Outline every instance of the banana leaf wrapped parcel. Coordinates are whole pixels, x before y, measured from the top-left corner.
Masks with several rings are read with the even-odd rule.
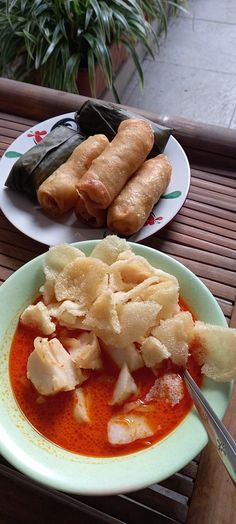
[[[131,112],[112,103],[95,100],[87,100],[75,115],[75,120],[82,131],[88,135],[102,133],[111,141],[116,135],[119,125],[123,120],[132,118],[136,119],[139,118],[143,120],[147,120],[151,126],[154,134],[154,145],[148,157],[151,158],[163,152],[170,136],[172,131],[173,130],[146,119],[142,116]]]
[[[33,200],[37,200],[37,190],[44,180],[46,180],[57,168],[67,160],[75,148],[87,138],[85,135],[78,130],[74,130],[64,125],[60,125],[48,133],[43,140],[23,154],[14,164],[5,183],[6,186],[14,190],[27,194]]]

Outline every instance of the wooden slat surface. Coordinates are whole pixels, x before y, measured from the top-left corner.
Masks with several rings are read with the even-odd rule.
[[[236,489],[229,477],[218,457],[213,445],[209,444],[203,451],[199,468],[197,480],[195,484],[194,494],[187,520],[187,524],[230,524],[235,522],[236,498]],[[231,398],[229,407],[224,418],[224,423],[230,431],[232,435],[236,438],[236,420],[235,416],[236,394],[236,388]]]
[[[184,205],[176,217],[158,234],[148,239],[143,243],[171,255],[197,274],[214,294],[228,321],[236,326],[235,291],[236,250],[236,169],[232,169],[233,159],[236,167],[236,155],[233,150],[233,133],[227,134],[230,139],[228,144],[224,134],[220,148],[220,132],[215,128],[208,140],[209,156],[205,141],[202,147],[203,155],[199,155],[196,163],[196,151],[193,147],[193,138],[196,134],[199,149],[202,141],[195,127],[185,122],[180,125],[175,123],[176,135],[192,154],[192,175],[190,191]],[[0,459],[0,488],[5,497],[0,505],[0,524],[10,524],[24,522],[45,523],[51,521],[61,523],[113,522],[162,524],[199,523],[231,524],[232,520],[225,519],[224,509],[218,519],[213,500],[209,510],[209,492],[212,488],[212,474],[217,483],[215,488],[218,498],[222,489],[225,497],[226,490],[222,483],[217,481],[219,461],[207,446],[199,463],[199,458],[194,460],[179,472],[162,482],[138,492],[112,497],[73,497],[39,487],[9,466],[4,459]],[[13,272],[29,260],[45,251],[47,247],[23,235],[12,226],[2,213],[0,215],[0,283],[4,282]],[[38,109],[28,112],[29,118],[24,117],[24,111],[19,115],[7,113],[0,101],[0,148],[2,155],[9,144],[24,131],[36,123]],[[69,99],[63,95],[60,100],[68,101],[58,112],[71,111],[75,95],[70,95]],[[228,490],[232,490],[232,485],[220,468]],[[34,521],[27,511],[29,502],[31,509],[35,508]],[[42,108],[42,94],[37,92],[41,106],[42,119],[46,117]],[[57,99],[49,116],[53,115],[58,105]],[[220,149],[221,161],[217,172],[216,167]],[[232,506],[227,518],[234,516]],[[18,508],[17,515],[12,503],[12,499]],[[231,429],[236,437],[235,423]],[[229,162],[223,163],[222,157],[228,158]],[[204,500],[203,509],[198,500]],[[206,468],[210,473],[206,478]],[[80,98],[79,105],[85,100]],[[226,419],[229,426],[232,421]],[[233,495],[229,495],[231,504]],[[213,166],[211,171],[210,160]]]

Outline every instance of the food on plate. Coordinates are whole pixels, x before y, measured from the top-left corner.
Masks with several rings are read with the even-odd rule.
[[[15,162],[5,183],[7,187],[26,194],[33,200],[38,202],[45,213],[53,219],[58,219],[70,211],[74,212],[77,218],[81,219],[93,227],[109,227],[118,234],[129,236],[143,227],[153,206],[164,192],[170,178],[168,174],[168,161],[166,157],[166,163],[160,154],[164,150],[172,130],[159,125],[139,115],[134,114],[113,104],[96,101],[87,101],[75,115],[76,131],[66,126],[63,121],[49,132],[41,131],[46,136],[31,149],[26,152]],[[157,157],[155,161],[148,163],[147,158]],[[107,211],[110,205],[109,218],[107,222]],[[130,184],[129,179],[136,173]],[[131,203],[130,193],[133,197]]]
[[[97,228],[106,226],[106,219],[107,213],[106,209],[98,208],[94,203],[89,197],[84,198],[78,191],[78,198],[74,209],[76,217],[80,220],[81,219],[87,223],[91,226]]]
[[[130,246],[125,239],[117,237],[116,235],[109,235],[108,237],[103,239],[102,242],[98,242],[94,249],[92,251],[90,255],[92,257],[98,258],[104,262],[109,265],[113,264],[116,260],[122,256],[122,252],[127,258],[128,254],[132,255],[132,252]]]
[[[108,439],[109,443],[113,446],[123,446],[127,444],[131,443],[139,439],[142,439],[153,436],[154,431],[149,425],[146,420],[145,416],[130,413],[128,414],[121,414],[113,416],[108,423]]]
[[[40,142],[26,152],[15,162],[5,183],[6,186],[12,189],[26,194],[33,200],[37,200],[36,192],[38,188],[48,176],[49,176],[62,164],[66,161],[76,147],[84,141],[87,137],[82,133],[71,129],[64,125],[60,125],[47,134]]]
[[[167,347],[157,338],[153,336],[147,336],[143,342],[140,347],[141,356],[143,359],[144,363],[147,367],[154,368],[164,360],[171,357],[171,353],[169,352]]]
[[[137,118],[147,120],[151,125],[154,135],[154,143],[151,151],[148,157],[153,157],[163,152],[171,134],[171,129],[146,119],[140,115],[130,112],[130,111],[115,104],[107,102],[95,100],[87,100],[76,114],[75,119],[79,127],[84,133],[88,135],[96,133],[104,133],[110,141],[115,137],[119,126],[122,121],[131,118]]]
[[[154,206],[159,200],[161,196],[165,191],[170,181],[171,177],[172,168],[168,158],[164,155],[160,155],[156,157],[145,161],[135,174],[130,178],[118,195],[113,201],[109,207],[107,217],[107,224],[110,229],[116,233],[121,235],[128,236],[134,234],[142,228],[149,216]]]
[[[74,404],[73,413],[75,420],[79,423],[90,423],[91,421],[89,413],[89,408],[88,403],[86,397],[82,388],[78,387],[74,392],[75,403]]]
[[[28,306],[21,315],[20,319],[22,323],[29,326],[34,329],[38,329],[42,334],[46,335],[50,335],[55,331],[56,327],[55,323],[51,321],[50,313],[48,309],[42,301],[41,301],[36,304]]]
[[[84,369],[102,369],[103,366],[100,345],[98,339],[93,332],[88,332],[84,331],[79,338],[68,337],[62,339],[63,344],[68,351],[71,357],[77,368]]]
[[[36,337],[34,341],[34,349],[29,357],[27,365],[27,378],[29,378],[39,393],[43,395],[53,395],[61,391],[69,391],[75,389],[76,384],[79,384],[79,380],[77,376],[76,369],[70,356],[58,339],[54,338],[50,340],[46,338]]]
[[[54,290],[55,280],[57,276],[62,270],[65,266],[65,265],[79,257],[84,257],[85,255],[80,250],[66,244],[58,246],[55,246],[53,250],[49,250],[44,256],[44,271],[46,279],[43,285],[41,286],[40,291],[43,297],[43,300],[46,305],[50,303],[54,298]],[[70,308],[62,307],[63,311]]]
[[[100,155],[109,143],[108,139],[104,135],[100,134],[89,137],[76,147],[65,163],[59,166],[39,187],[37,191],[37,197],[41,206],[48,215],[54,218],[58,218],[71,209],[74,208],[78,197],[76,186],[79,181],[90,167],[94,159]]]
[[[97,299],[101,297],[103,292],[106,291],[108,284],[108,278],[107,265],[98,259],[87,257],[78,257],[73,261],[66,265],[56,278],[54,290],[56,299],[59,302],[65,300],[74,300],[87,311],[90,306],[93,307]]]
[[[202,372],[214,380],[222,382],[236,378],[236,329],[229,329],[219,326],[214,326],[206,324],[198,320],[194,325],[194,334],[195,340],[194,355],[197,361],[202,367]]]
[[[188,359],[188,349],[193,340],[194,336],[193,331],[194,325],[191,313],[187,311],[183,312],[183,311],[176,314],[171,318],[163,320],[161,318],[159,325],[154,327],[154,329],[150,333],[159,340],[165,347],[170,354],[174,364],[185,367]]]
[[[94,160],[90,168],[77,185],[78,195],[75,211],[78,217],[81,217],[87,220],[97,218],[97,212],[99,215],[99,226],[100,224],[100,210],[108,209],[108,207],[124,186],[133,173],[138,169],[145,160],[153,145],[154,141],[154,137],[153,132],[149,123],[143,120],[137,119],[129,119],[121,122],[116,136],[109,144],[98,158]]]
[[[163,399],[172,406],[177,405],[184,397],[184,385],[180,375],[176,373],[171,372],[171,373],[167,372],[161,377],[156,380],[151,388],[147,394],[145,398],[146,401],[150,401],[156,398]]]
[[[138,388],[129,370],[128,366],[125,361],[120,372],[115,386],[110,404],[113,405],[121,405],[129,398],[133,395],[137,395],[138,391]]]
[[[88,257],[70,245],[59,245],[50,249],[44,258],[43,267],[45,280],[38,300],[22,312],[10,352],[10,378],[15,396],[21,408],[33,426],[47,438],[68,450],[91,456],[116,456],[140,450],[159,441],[174,429],[188,413],[192,404],[182,376],[183,369],[187,367],[196,381],[200,386],[203,373],[216,380],[230,380],[236,376],[236,330],[206,324],[195,319],[181,298],[178,280],[173,275],[153,266],[143,257],[135,254],[128,242],[115,236],[108,236],[95,247]],[[51,295],[44,295],[49,280]]]
[[[142,355],[140,351],[137,351],[137,347],[134,343],[131,343],[124,346],[126,347],[116,347],[112,345],[107,344],[103,344],[103,348],[108,355],[112,360],[117,367],[121,369],[124,364],[126,363],[130,371],[131,372],[136,371],[144,367],[144,360]]]

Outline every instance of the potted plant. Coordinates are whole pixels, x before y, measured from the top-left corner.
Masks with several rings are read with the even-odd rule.
[[[81,75],[77,72],[86,68],[88,74],[89,86],[92,96],[98,96],[96,85],[98,78],[97,70],[100,69],[104,78],[105,86],[113,90],[117,100],[118,98],[113,82],[115,65],[112,57],[121,49],[123,60],[128,50],[131,55],[143,86],[143,71],[135,47],[138,42],[142,43],[149,54],[153,55],[151,46],[156,37],[151,24],[154,19],[158,17],[160,30],[166,29],[168,11],[174,12],[184,1],[182,0],[32,0],[0,0],[0,30],[1,34],[0,51],[0,74],[18,80],[34,83],[57,89],[73,92],[80,91]]]

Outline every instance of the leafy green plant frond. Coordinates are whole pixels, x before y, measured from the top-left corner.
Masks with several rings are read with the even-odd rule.
[[[123,40],[124,46],[125,44],[128,48],[135,64],[136,68],[140,78],[141,86],[142,91],[144,87],[144,77],[142,68],[140,62],[139,58],[135,49],[127,40]]]
[[[0,49],[0,74],[15,79],[40,83],[49,87],[77,92],[77,76],[79,66],[87,66],[92,95],[96,97],[96,64],[99,64],[104,76],[107,87],[112,88],[117,101],[118,95],[114,86],[112,62],[110,51],[111,44],[124,45],[130,54],[139,75],[142,88],[144,83],[142,67],[135,48],[137,43],[141,42],[149,54],[153,57],[153,43],[158,39],[152,27],[152,22],[157,18],[160,31],[167,31],[168,15],[176,15],[179,10],[185,12],[185,0],[31,0],[0,0],[0,28],[1,32]]]

